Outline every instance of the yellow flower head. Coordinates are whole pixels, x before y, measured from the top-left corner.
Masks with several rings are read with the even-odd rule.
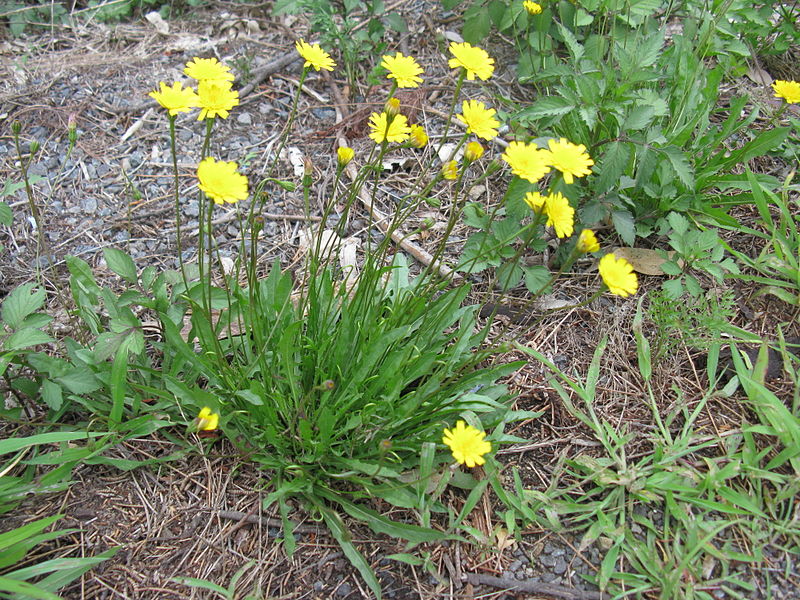
[[[539,4],[531,0],[523,0],[523,6],[527,12],[531,15],[536,15],[541,14],[542,10],[542,6]]]
[[[384,141],[401,143],[407,139],[411,133],[411,129],[407,123],[407,119],[404,115],[398,114],[390,117],[385,111],[381,113],[372,113],[369,122],[371,130],[369,137],[377,143],[383,143]]]
[[[443,165],[442,170],[442,174],[445,179],[449,180],[453,180],[457,179],[458,175],[458,166],[456,161],[452,160]]]
[[[212,431],[217,429],[219,421],[219,413],[213,413],[211,409],[207,407],[203,407],[194,421],[193,424],[197,431]]]
[[[792,80],[788,81],[782,80],[778,80],[771,84],[775,93],[774,96],[783,99],[788,103],[800,103],[800,82]]]
[[[590,167],[595,163],[587,153],[585,145],[577,145],[570,142],[563,137],[558,140],[552,139],[548,141],[549,150],[546,151],[549,155],[547,159],[548,164],[562,172],[564,180],[568,185],[573,183],[573,177],[582,177],[591,173]]]
[[[583,229],[580,234],[577,244],[578,251],[582,253],[593,253],[599,251],[600,246],[593,231],[589,229]]]
[[[234,76],[230,71],[230,67],[222,63],[218,62],[216,58],[212,58],[206,59],[195,57],[186,66],[183,72],[188,76],[198,81],[208,80],[217,81],[225,81],[234,82]]]
[[[638,288],[638,280],[631,264],[623,258],[617,259],[612,252],[602,257],[599,262],[598,268],[603,281],[611,293],[622,297],[626,297],[636,293]]]
[[[484,148],[479,142],[473,141],[467,144],[464,155],[466,160],[473,162],[480,159],[484,153]]]
[[[482,80],[486,80],[493,74],[494,68],[494,61],[485,50],[473,46],[467,42],[460,43],[452,42],[448,48],[453,56],[449,61],[450,68],[462,68],[465,70],[467,79],[471,81],[475,79],[476,76]]]
[[[410,133],[412,146],[418,148],[423,148],[428,144],[429,138],[425,130],[422,126],[417,124],[410,125],[411,132]]]
[[[574,227],[574,209],[569,202],[560,192],[553,194],[549,194],[545,200],[544,211],[547,216],[546,226],[553,226],[557,237],[562,238],[568,237],[572,235]]]
[[[354,156],[355,152],[352,148],[345,146],[340,146],[337,150],[337,161],[339,166],[343,167],[350,163]]]
[[[524,198],[525,203],[529,206],[534,213],[539,213],[543,208],[545,204],[546,197],[541,195],[539,192],[527,192]]]
[[[457,115],[457,118],[467,126],[467,133],[473,133],[478,137],[489,141],[498,135],[498,128],[500,124],[494,117],[497,112],[493,109],[487,109],[485,105],[481,102],[471,100],[462,102],[462,114]]]
[[[301,39],[296,42],[296,50],[305,61],[304,68],[312,67],[317,71],[324,69],[332,72],[336,64],[329,54],[317,44],[310,45]]]
[[[405,56],[398,51],[394,57],[390,55],[383,56],[381,66],[389,71],[387,77],[395,80],[398,88],[416,88],[423,81],[420,76],[424,71],[413,57]]]
[[[194,108],[198,106],[199,100],[197,95],[192,88],[183,88],[181,82],[175,82],[171,87],[160,81],[160,91],[152,91],[148,95],[158,102],[162,107],[168,110],[169,115],[175,116],[181,112],[189,112]]]
[[[548,152],[540,149],[534,144],[528,144],[516,141],[511,141],[501,158],[510,165],[513,174],[534,183],[538,182],[542,177],[550,171],[548,164],[550,158]]]
[[[460,464],[466,464],[467,467],[471,468],[485,463],[483,456],[491,451],[491,444],[485,440],[485,432],[479,430],[469,425],[466,425],[464,421],[459,420],[456,425],[452,430],[444,428],[443,443],[449,447],[455,460]]]
[[[198,165],[197,176],[199,180],[199,188],[218,205],[225,202],[233,203],[248,198],[248,185],[247,178],[236,171],[238,167],[237,162],[217,162],[213,157],[207,157]]]
[[[232,90],[230,82],[209,80],[201,80],[198,84],[199,105],[201,109],[198,120],[213,118],[218,116],[221,118],[227,118],[231,109],[239,104],[239,96],[238,91]]]

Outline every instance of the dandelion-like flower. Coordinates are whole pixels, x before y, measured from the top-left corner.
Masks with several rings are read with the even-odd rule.
[[[148,95],[158,102],[162,107],[168,110],[169,115],[174,116],[182,112],[189,112],[199,105],[199,98],[192,88],[183,88],[181,82],[175,82],[171,87],[163,82],[159,82],[160,90],[152,91]]]
[[[572,184],[574,180],[573,177],[582,177],[591,173],[590,168],[594,163],[588,154],[584,145],[577,145],[570,142],[563,137],[558,140],[552,139],[548,140],[548,164],[562,172],[564,180],[567,184]]]
[[[238,164],[234,162],[217,161],[212,157],[207,157],[198,165],[197,176],[199,180],[199,188],[218,205],[225,202],[233,203],[248,198],[248,185],[247,178],[237,172]]]
[[[203,407],[198,414],[193,423],[194,426],[197,431],[212,431],[217,429],[220,417],[218,413],[213,413],[209,407]]]
[[[527,12],[531,15],[536,15],[541,14],[543,9],[541,5],[531,0],[523,0],[523,6]]]
[[[548,194],[544,206],[544,211],[547,216],[546,226],[553,226],[557,237],[562,238],[568,237],[572,235],[574,227],[574,209],[569,202],[561,193]]]
[[[404,115],[398,114],[391,117],[385,112],[380,113],[372,113],[370,117],[369,123],[371,130],[369,137],[377,143],[383,143],[384,141],[401,143],[407,139],[411,133],[411,129],[407,123],[407,119]]]
[[[472,468],[485,463],[484,455],[491,451],[491,444],[485,440],[485,432],[479,430],[469,425],[466,425],[464,421],[458,420],[453,430],[444,428],[443,443],[449,447],[455,460],[460,464],[466,464],[467,467]]]
[[[525,203],[529,206],[534,213],[539,213],[543,208],[545,204],[546,197],[541,195],[539,192],[527,192],[524,198]]]
[[[201,80],[198,84],[199,105],[201,109],[198,120],[214,118],[218,116],[221,118],[227,118],[231,109],[239,104],[239,96],[238,91],[232,90],[230,82],[209,80]]]
[[[337,150],[337,161],[339,166],[343,167],[350,163],[354,157],[355,153],[352,147],[344,146],[340,146]]]
[[[317,71],[324,69],[332,72],[336,64],[329,54],[317,44],[310,45],[301,39],[296,42],[296,50],[305,61],[304,68],[312,67]]]
[[[473,46],[467,42],[460,43],[452,42],[448,48],[453,56],[449,61],[450,68],[462,68],[465,70],[467,79],[471,81],[477,77],[482,80],[486,80],[493,74],[494,68],[494,59],[491,58],[486,51],[478,47]]]
[[[473,162],[480,159],[484,153],[484,148],[479,142],[473,141],[467,144],[464,154],[466,160]]]
[[[458,166],[456,161],[452,160],[444,164],[442,168],[442,175],[445,179],[449,180],[453,180],[457,179],[458,175]]]
[[[516,141],[511,141],[501,158],[510,165],[513,174],[534,183],[538,182],[542,177],[550,171],[548,161],[550,158],[548,152],[540,149],[534,144],[528,144]]]
[[[387,77],[395,80],[398,88],[416,88],[423,80],[420,76],[424,71],[413,57],[405,56],[398,51],[394,57],[390,55],[383,56],[381,66],[389,71]]]
[[[599,260],[598,268],[603,281],[611,293],[622,297],[626,297],[636,293],[638,288],[638,280],[631,264],[623,258],[616,259],[614,253],[608,253]]]
[[[462,102],[462,114],[457,115],[457,118],[467,126],[466,133],[473,133],[478,137],[489,141],[498,135],[498,128],[500,124],[494,117],[496,110],[487,108],[482,102],[471,100]]]
[[[428,144],[429,138],[425,130],[421,125],[417,124],[410,125],[411,133],[410,131],[411,142],[412,146],[418,148],[423,148]]]
[[[186,64],[183,72],[188,76],[198,81],[223,81],[234,82],[234,76],[230,71],[230,67],[220,62],[215,58],[204,59],[196,57]]]
[[[583,229],[580,234],[577,244],[577,250],[582,253],[593,253],[599,251],[600,246],[593,231],[589,229]]]
[[[775,93],[774,97],[782,98],[788,103],[800,103],[800,82],[792,80],[787,81],[783,80],[777,80],[771,85]]]

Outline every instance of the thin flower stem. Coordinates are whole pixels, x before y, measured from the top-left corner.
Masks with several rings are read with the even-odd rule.
[[[169,125],[170,147],[172,160],[174,180],[174,195],[175,213],[176,239],[178,250],[179,265],[184,285],[187,290],[189,286],[183,258],[182,230],[181,225],[180,202],[179,175],[177,161],[175,122],[177,117],[174,115],[169,115]]]

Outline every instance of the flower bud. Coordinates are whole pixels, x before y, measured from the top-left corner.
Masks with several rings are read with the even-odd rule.
[[[75,144],[77,137],[77,117],[76,113],[70,113],[68,119],[68,138],[70,144]]]
[[[423,127],[417,124],[415,124],[410,126],[411,130],[411,146],[418,148],[423,148],[428,144],[429,138]]]
[[[394,116],[400,113],[400,101],[397,97],[393,97],[388,99],[385,105],[384,110],[388,116]]]
[[[458,166],[456,161],[449,161],[443,165],[442,170],[442,174],[444,178],[449,180],[453,180],[457,179],[458,175]]]
[[[30,143],[30,151],[31,155],[36,154],[38,151],[40,147],[40,143],[35,140]]]
[[[338,165],[342,168],[351,162],[354,157],[355,152],[352,148],[345,146],[340,146],[337,150],[337,159]]]
[[[465,157],[468,161],[472,162],[477,160],[481,158],[484,153],[484,149],[482,145],[476,141],[472,141],[467,144],[465,151]]]
[[[18,135],[21,131],[21,123],[17,120],[15,120],[12,124],[11,128],[13,134]]]

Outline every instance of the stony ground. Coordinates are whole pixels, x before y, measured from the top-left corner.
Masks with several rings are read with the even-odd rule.
[[[115,280],[103,264],[102,249],[111,246],[128,251],[141,266],[175,267],[177,254],[166,119],[145,97],[162,80],[171,82],[193,55],[217,56],[242,73],[271,72],[244,97],[240,107],[218,128],[215,154],[225,159],[243,162],[252,182],[265,174],[296,88],[301,63],[291,58],[292,43],[306,22],[290,17],[275,19],[258,9],[218,4],[169,23],[166,33],[145,22],[120,25],[87,24],[0,42],[0,174],[16,179],[16,153],[8,126],[15,120],[22,123],[25,153],[36,140],[42,147],[29,172],[44,178],[35,185],[50,250],[37,254],[34,227],[22,189],[4,198],[14,209],[15,223],[0,233],[7,252],[0,258],[0,289],[3,293],[33,277],[33,265],[47,266],[50,288],[63,288],[67,275],[63,260],[68,253],[82,257],[100,277]],[[236,570],[254,560],[241,580],[242,590],[258,586],[267,598],[362,598],[366,588],[323,529],[296,510],[298,551],[290,561],[273,540],[280,533],[272,516],[255,514],[267,482],[255,468],[239,462],[223,445],[207,456],[194,455],[150,469],[121,472],[98,466],[81,466],[76,473],[77,484],[62,496],[23,505],[15,520],[64,512],[63,526],[81,528],[57,551],[89,555],[120,544],[122,551],[64,593],[68,598],[210,598],[172,580],[177,576],[201,577],[225,584]],[[596,543],[581,551],[576,536],[529,529],[518,540],[507,538],[494,510],[498,500],[488,493],[467,520],[486,537],[483,547],[454,542],[421,549],[429,555],[428,565],[409,566],[384,557],[403,548],[354,524],[359,546],[380,576],[387,598],[600,598],[596,588],[581,578],[596,571],[605,551]],[[511,315],[497,317],[497,330],[508,327],[520,342],[539,349],[561,367],[584,372],[600,336],[609,335],[609,360],[615,367],[604,372],[596,411],[613,423],[624,419],[632,430],[651,427],[650,409],[633,401],[643,386],[635,371],[635,348],[629,331],[637,300],[602,299],[588,306],[524,325]],[[575,455],[595,443],[564,410],[540,366],[530,363],[511,379],[521,409],[543,411],[541,419],[521,423],[511,432],[531,441],[499,452],[509,467],[517,467],[527,488],[542,489],[548,484],[558,459]],[[301,100],[301,117],[289,145],[313,164],[319,196],[312,200],[320,207],[334,171],[332,153],[340,135],[358,150],[371,144],[364,135],[365,106],[381,106],[383,89],[371,89],[353,105],[336,105],[346,90],[346,82],[312,74]],[[409,0],[393,3],[404,14],[414,16],[409,34],[391,40],[391,48],[412,48],[436,84],[420,91],[418,119],[435,131],[437,116],[446,111],[453,82],[437,40],[448,26],[436,3]],[[265,207],[264,265],[278,257],[288,266],[298,259],[300,233],[309,226],[298,194],[272,191]],[[683,348],[657,365],[653,383],[666,408],[676,400],[673,385],[695,398],[705,386],[693,349]],[[795,322],[793,334],[799,334],[795,312],[742,286],[736,323],[772,339],[776,322]],[[178,120],[182,196],[190,199],[204,125],[183,117]],[[587,262],[555,290],[556,300],[580,301],[596,283],[597,274]],[[799,569],[769,549],[767,570],[776,569],[772,598],[792,597]],[[174,451],[164,438],[125,443],[113,451],[120,457],[142,460]],[[720,402],[708,406],[697,426],[712,431],[740,421],[742,408]],[[181,205],[187,260],[196,253],[197,204],[191,200]],[[223,212],[216,223],[223,253],[235,254],[240,228]],[[513,65],[499,59],[500,68],[491,86],[524,99],[526,91],[515,84]],[[403,189],[405,172],[387,173],[382,203],[390,210],[392,189]],[[296,161],[289,152],[274,175],[297,180]],[[76,119],[80,138],[69,157],[66,131],[71,116]],[[740,569],[762,592],[765,579],[761,567]],[[365,215],[351,220],[351,235],[365,239]],[[446,502],[457,511],[465,498],[456,491],[447,493]],[[478,192],[490,203],[497,191],[487,185]],[[528,592],[508,591],[512,581],[528,587]],[[643,278],[643,292],[661,282]],[[436,241],[436,226],[429,240],[417,240],[421,246]],[[273,61],[289,56],[277,70]]]

